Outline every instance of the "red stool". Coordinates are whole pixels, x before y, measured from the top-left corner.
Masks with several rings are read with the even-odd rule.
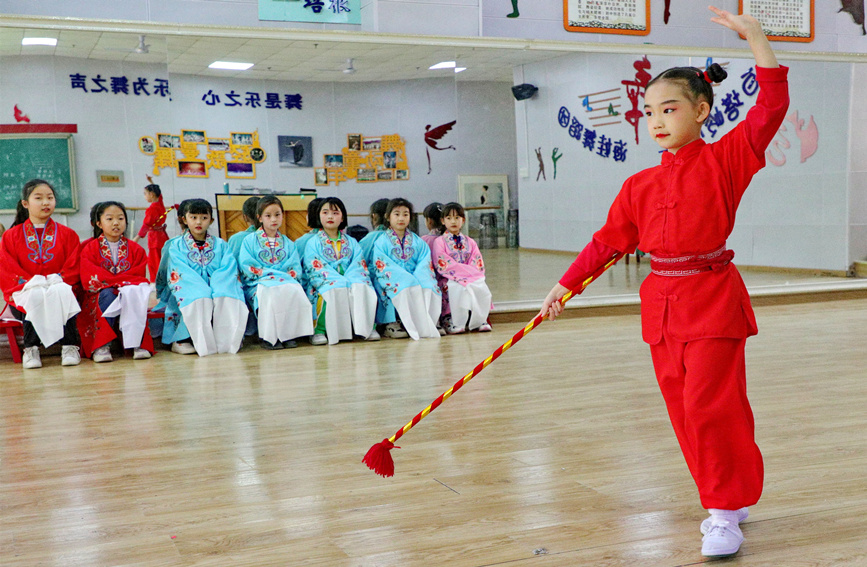
[[[16,320],[0,320],[0,329],[4,329],[8,338],[9,345],[12,355],[13,363],[21,363],[22,361],[21,351],[18,345],[16,335],[23,335],[23,326],[21,322]]]

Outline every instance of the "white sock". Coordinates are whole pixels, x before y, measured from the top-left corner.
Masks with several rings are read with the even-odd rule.
[[[736,510],[708,509],[708,511],[711,515],[714,521],[719,521],[724,520],[729,522],[734,525],[738,525],[738,515]]]

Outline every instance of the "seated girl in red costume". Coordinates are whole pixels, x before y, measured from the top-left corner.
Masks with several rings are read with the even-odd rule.
[[[147,209],[139,233],[131,240],[137,243],[139,239],[146,237],[148,246],[147,260],[148,276],[151,283],[155,282],[158,269],[160,265],[162,249],[168,238],[166,230],[166,218],[171,209],[167,209],[164,204],[159,185],[153,184],[152,179],[148,176],[149,185],[144,188],[144,197],[150,204]]]
[[[24,339],[22,360],[24,368],[40,368],[42,364],[39,349],[40,342],[46,347],[61,341],[61,363],[65,366],[79,365],[80,361],[78,332],[76,328],[75,317],[80,310],[73,288],[79,288],[79,238],[74,231],[54,221],[51,217],[56,205],[55,189],[45,180],[33,179],[24,185],[13,226],[4,233],[0,246],[0,286],[14,316],[23,322]]]
[[[650,135],[663,148],[661,164],[629,178],[614,201],[606,222],[545,299],[540,314],[553,319],[562,312],[561,298],[612,259],[639,248],[651,254],[651,272],[641,286],[642,335],[648,344],[658,380],[681,450],[697,486],[702,505],[711,514],[699,527],[703,534],[702,555],[720,558],[737,553],[744,538],[739,525],[748,515],[746,507],[758,502],[763,486],[763,460],[754,436],[754,419],[746,393],[745,339],[758,331],[745,284],[731,260],[734,253],[726,248],[726,241],[733,229],[738,205],[753,176],[765,165],[765,151],[784,119],[788,104],[787,68],[780,66],[758,21],[748,15],[737,15],[711,7],[716,16],[710,20],[738,32],[748,41],[756,60],[756,75],[760,90],[755,106],[748,113],[744,121],[711,145],[701,140],[701,129],[713,106],[712,84],[724,80],[726,73],[718,64],[703,72],[690,66],[669,69],[647,83],[644,108]]]
[[[153,344],[147,325],[147,312],[150,290],[146,276],[147,257],[142,247],[126,238],[126,210],[123,204],[111,200],[98,204],[94,212],[95,221],[94,236],[82,249],[80,265],[81,281],[85,292],[78,324],[84,356],[93,358],[94,362],[112,362],[110,343],[117,337],[116,328],[122,333],[124,348],[133,348],[133,359],[149,359],[153,352]]]

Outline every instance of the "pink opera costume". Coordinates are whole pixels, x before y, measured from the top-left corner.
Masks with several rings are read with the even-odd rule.
[[[487,321],[491,306],[492,295],[485,281],[485,271],[483,259],[476,242],[469,237],[461,234],[455,235],[447,233],[433,240],[432,251],[433,264],[443,296],[443,315],[451,313],[452,323],[462,329],[466,324],[471,331],[477,329]]]

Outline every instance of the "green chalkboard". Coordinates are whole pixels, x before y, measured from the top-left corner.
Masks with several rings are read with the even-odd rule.
[[[78,208],[77,190],[75,178],[74,156],[72,136],[68,134],[5,134],[0,136],[0,212],[14,212],[20,199],[22,186],[28,181],[35,178],[45,179],[54,187],[57,198],[56,211],[62,213],[76,212]]]

